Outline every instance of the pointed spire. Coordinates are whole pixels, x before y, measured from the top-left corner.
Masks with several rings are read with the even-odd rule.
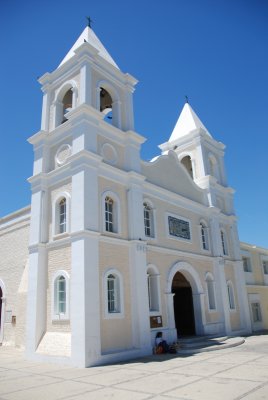
[[[92,21],[90,17],[87,17],[88,21],[88,26],[87,26],[69,51],[60,64],[59,67],[61,66],[72,57],[76,54],[75,53],[74,51],[84,43],[87,42],[98,50],[99,56],[100,56],[114,66],[119,69],[119,68],[113,59],[95,34],[91,27]]]
[[[203,124],[196,114],[193,110],[188,101],[188,97],[187,96],[187,100],[184,106],[176,124],[171,135],[168,142],[172,142],[186,135],[190,132],[201,128],[202,129],[211,137],[211,136],[207,129]]]

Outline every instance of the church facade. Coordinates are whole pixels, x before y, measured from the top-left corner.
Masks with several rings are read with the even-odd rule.
[[[27,358],[44,361],[53,361],[83,367],[132,358],[151,353],[156,334],[159,330],[170,344],[182,335],[241,335],[268,328],[268,250],[239,242],[233,199],[234,190],[228,186],[224,165],[224,145],[213,138],[187,102],[168,141],[160,145],[161,155],[148,162],[140,159],[140,148],[146,139],[134,131],[132,95],[137,82],[135,78],[122,72],[90,27],[86,28],[56,70],[41,77],[43,100],[41,130],[29,139],[34,151],[33,175],[29,180],[32,191],[32,205],[0,219],[0,343],[25,347]]]

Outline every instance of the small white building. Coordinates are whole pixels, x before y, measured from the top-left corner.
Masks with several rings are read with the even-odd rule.
[[[66,363],[82,367],[151,354],[156,332],[161,331],[168,342],[176,341],[178,335],[239,335],[253,331],[233,202],[234,190],[228,186],[224,165],[224,145],[213,138],[187,102],[167,142],[159,146],[163,153],[148,163],[140,159],[140,149],[145,138],[135,132],[132,101],[136,78],[121,71],[90,27],[86,28],[56,70],[40,77],[43,94],[43,104],[41,130],[29,139],[34,149],[33,175],[29,180],[32,190],[31,206],[0,219],[0,298],[1,322],[0,341],[25,347],[28,358]]]

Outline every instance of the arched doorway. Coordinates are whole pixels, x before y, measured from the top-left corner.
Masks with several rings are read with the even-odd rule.
[[[175,324],[177,331],[178,336],[185,335],[196,335],[195,320],[192,289],[190,284],[183,274],[180,272],[176,272],[173,279],[171,289],[174,294],[174,312]]]

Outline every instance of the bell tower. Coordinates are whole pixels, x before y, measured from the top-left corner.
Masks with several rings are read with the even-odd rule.
[[[167,142],[159,146],[163,155],[170,150],[175,151],[178,156],[179,161],[183,164],[194,181],[198,186],[207,191],[208,201],[210,206],[218,208],[228,215],[234,214],[233,201],[233,189],[228,187],[224,163],[224,153],[225,145],[215,140],[196,114],[188,102],[186,102],[170,137]]]
[[[41,130],[28,139],[34,149],[34,160],[33,175],[29,180],[32,191],[30,236],[29,283],[27,321],[27,342],[26,349],[28,357],[34,358],[43,342],[50,346],[48,331],[55,330],[60,323],[65,324],[66,336],[66,353],[71,359],[72,364],[81,367],[93,365],[99,362],[101,355],[101,346],[100,319],[102,314],[100,300],[99,252],[101,231],[101,209],[99,180],[100,170],[104,178],[110,179],[110,166],[117,167],[113,169],[114,179],[122,179],[119,170],[126,172],[131,171],[140,173],[140,147],[145,139],[134,131],[134,125],[132,97],[137,80],[130,75],[122,72],[91,28],[87,26],[59,65],[53,72],[44,74],[39,80],[42,86],[43,98]],[[62,306],[65,311],[64,315],[48,305],[53,301],[53,278],[56,266],[62,272],[59,277],[70,292],[70,305]],[[129,189],[129,197],[133,197]],[[136,236],[141,236],[139,231]]]

